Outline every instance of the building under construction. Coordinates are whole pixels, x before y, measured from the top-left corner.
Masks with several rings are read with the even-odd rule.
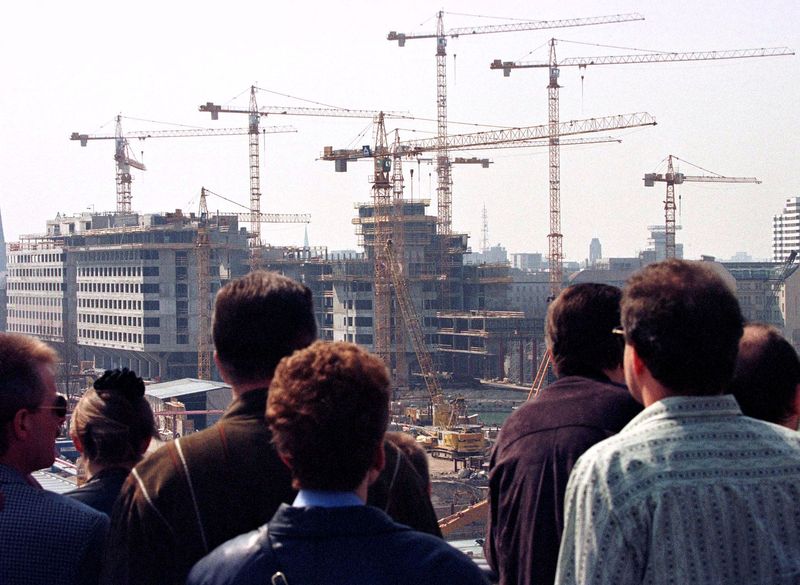
[[[185,214],[86,213],[49,220],[44,235],[26,236],[8,246],[8,331],[28,334],[56,344],[72,373],[82,361],[99,368],[130,367],[145,377],[164,380],[199,376],[200,352],[211,352],[208,340],[209,314],[215,292],[227,281],[248,272],[256,255],[260,267],[278,271],[307,285],[312,290],[321,339],[351,341],[374,350],[376,331],[375,306],[375,217],[373,204],[360,204],[354,222],[364,253],[345,256],[330,255],[326,248],[262,246],[254,252],[247,229],[240,227],[235,214]],[[425,214],[429,201],[415,200],[398,203],[393,211],[393,235],[398,242],[397,258],[402,258],[402,277],[437,368],[448,379],[512,379],[519,382],[530,376],[530,362],[536,357],[533,321],[520,313],[506,312],[511,280],[506,265],[463,265],[463,255],[468,251],[466,234],[452,234],[444,242],[436,232],[436,217]],[[393,293],[389,318],[390,362],[397,389],[418,385],[418,362]],[[442,263],[442,250],[447,250],[447,262]]]

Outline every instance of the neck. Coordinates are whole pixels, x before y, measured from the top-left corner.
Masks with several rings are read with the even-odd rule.
[[[232,393],[234,398],[237,398],[248,392],[255,390],[259,390],[268,388],[272,378],[268,379],[232,385]]]
[[[101,472],[106,469],[112,468],[125,469],[129,471],[135,466],[135,462],[128,462],[111,465],[100,464],[90,461],[86,461],[85,465],[86,475],[86,479],[88,480],[97,475]]]

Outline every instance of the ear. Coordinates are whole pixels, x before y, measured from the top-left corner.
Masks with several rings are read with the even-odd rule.
[[[646,369],[647,368],[644,362],[641,358],[633,345],[629,345],[631,358],[631,362],[633,369],[637,376],[641,376]]]
[[[216,350],[213,353],[213,359],[216,366],[223,380],[224,381],[229,384],[232,385],[229,380],[229,377],[226,370],[224,365],[220,359]]]
[[[23,440],[27,439],[32,429],[31,413],[26,409],[19,409],[16,413],[9,426],[13,437],[19,440]]]
[[[77,434],[71,432],[70,437],[76,450],[83,455],[84,452],[84,447],[80,438]]]
[[[279,452],[278,455],[281,460],[286,466],[289,470],[292,470],[292,466],[291,457],[285,454]]]

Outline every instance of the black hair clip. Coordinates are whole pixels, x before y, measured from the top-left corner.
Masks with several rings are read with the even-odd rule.
[[[94,390],[120,393],[127,399],[132,402],[144,395],[145,387],[143,380],[137,376],[135,372],[126,368],[120,369],[106,370],[102,376],[93,383]]]

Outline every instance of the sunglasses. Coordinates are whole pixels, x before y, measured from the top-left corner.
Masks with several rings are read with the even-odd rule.
[[[51,406],[43,405],[38,406],[36,409],[42,409],[53,410],[55,415],[59,418],[65,418],[67,413],[67,400],[64,396],[59,394],[56,397]]]

